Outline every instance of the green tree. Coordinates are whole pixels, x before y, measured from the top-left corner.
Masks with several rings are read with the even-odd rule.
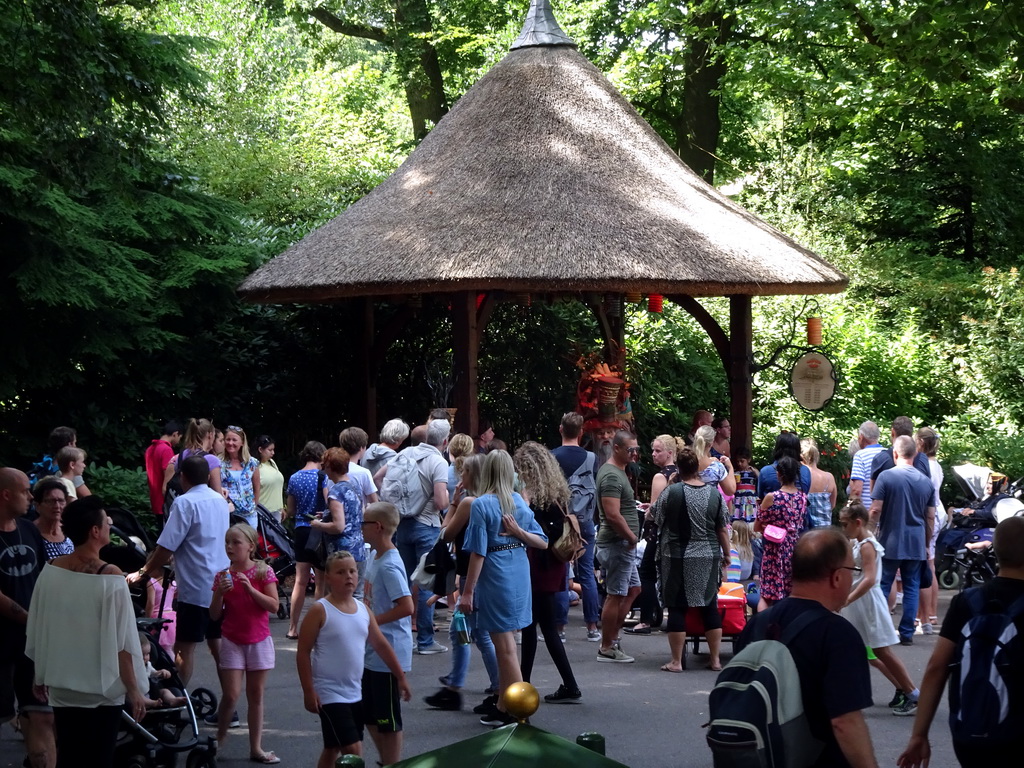
[[[149,32],[85,0],[52,3],[39,0],[1,0],[0,9],[0,236],[3,249],[0,312],[6,363],[0,370],[0,401],[5,409],[16,407],[19,393],[35,387],[57,388],[113,364],[122,355],[135,349],[156,349],[179,337],[188,324],[181,320],[195,295],[228,289],[253,263],[251,252],[240,240],[238,209],[197,189],[189,173],[161,151],[160,139],[169,98],[195,103],[202,77],[188,62],[184,42]]]

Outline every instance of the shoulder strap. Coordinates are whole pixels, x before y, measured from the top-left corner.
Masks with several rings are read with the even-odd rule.
[[[816,618],[814,611],[809,610],[804,612],[785,627],[779,636],[778,641],[787,646],[794,638],[811,624]],[[771,627],[778,627],[777,623],[770,620],[759,623],[755,628],[751,642],[767,639],[768,631]]]

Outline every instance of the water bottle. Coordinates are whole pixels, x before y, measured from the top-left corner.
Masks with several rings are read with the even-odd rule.
[[[471,642],[471,637],[465,616],[460,610],[456,609],[452,616],[451,621],[453,627],[457,634],[457,642],[461,645],[469,645]]]

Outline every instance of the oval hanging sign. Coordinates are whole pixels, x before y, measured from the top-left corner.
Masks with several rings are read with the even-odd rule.
[[[834,396],[837,382],[835,368],[830,359],[820,352],[809,352],[800,357],[794,364],[790,373],[790,390],[793,397],[802,408],[809,411],[819,411],[826,407]]]

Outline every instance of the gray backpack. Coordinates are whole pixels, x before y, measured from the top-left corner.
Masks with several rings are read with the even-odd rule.
[[[813,612],[806,612],[788,625],[779,640],[763,639],[769,624],[763,622],[753,642],[732,658],[719,675],[709,698],[710,721],[706,739],[713,754],[715,768],[746,768],[753,766],[768,768],[805,768],[815,763],[824,745],[811,735],[803,705],[800,678],[787,644],[815,620]]]
[[[588,451],[585,459],[567,480],[568,485],[571,492],[570,510],[580,522],[588,519],[592,521],[594,516],[596,493],[596,455]]]
[[[388,462],[388,468],[380,489],[381,500],[395,505],[399,512],[401,518],[417,517],[426,507],[428,499],[432,498],[432,490],[429,486],[428,479],[420,469],[420,463],[431,453],[418,450],[418,446],[412,446],[400,452]]]

